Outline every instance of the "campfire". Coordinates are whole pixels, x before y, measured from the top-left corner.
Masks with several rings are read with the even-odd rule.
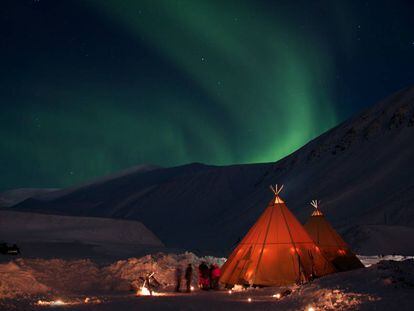
[[[154,278],[154,272],[153,272],[149,274],[144,278],[143,277],[144,282],[143,284],[138,290],[136,294],[138,296],[162,296],[163,294],[156,292],[155,292],[154,288],[159,287],[160,283]]]
[[[165,294],[151,290],[147,287],[144,285],[137,291],[136,295],[139,296],[164,296]]]
[[[151,296],[155,293],[153,292],[152,292],[146,287],[144,286],[143,285],[137,293],[138,296]]]

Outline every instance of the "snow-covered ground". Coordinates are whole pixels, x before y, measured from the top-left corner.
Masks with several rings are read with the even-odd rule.
[[[159,253],[138,258],[132,258],[115,262],[109,265],[101,266],[91,260],[33,259],[18,259],[0,265],[0,310],[39,310],[43,309],[88,310],[225,310],[233,309],[242,310],[258,309],[263,310],[308,310],[309,306],[317,310],[385,310],[398,303],[399,310],[412,310],[411,306],[414,302],[414,260],[401,256],[359,256],[368,268],[330,275],[303,286],[293,286],[288,289],[293,293],[279,299],[273,296],[287,288],[267,288],[234,291],[230,294],[227,290],[206,292],[197,290],[197,272],[192,283],[196,288],[192,294],[173,293],[176,266],[184,267],[191,262],[195,268],[202,261],[220,264],[224,262],[225,258],[204,257],[200,258],[192,253],[174,254]],[[151,272],[155,272],[155,277],[161,285],[156,291],[161,295],[150,297],[136,297],[136,288],[142,285],[142,277]],[[36,304],[40,299],[44,304]],[[52,306],[46,303],[53,301]]]

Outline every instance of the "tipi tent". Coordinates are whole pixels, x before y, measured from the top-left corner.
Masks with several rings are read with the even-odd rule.
[[[221,282],[227,285],[239,284],[243,285],[280,286],[305,282],[316,276],[320,276],[334,272],[334,267],[324,257],[307,232],[287,207],[283,200],[278,196],[283,186],[279,189],[275,188],[271,187],[274,193],[274,197],[260,217],[232,253],[222,268]]]
[[[313,200],[311,204],[314,208],[312,215],[304,226],[307,231],[321,250],[325,256],[334,266],[338,271],[343,271],[365,267],[350,249],[346,243],[341,237],[333,228],[327,220],[319,208],[317,200]]]

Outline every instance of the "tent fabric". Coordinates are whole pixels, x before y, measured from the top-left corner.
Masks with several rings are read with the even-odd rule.
[[[221,282],[228,285],[236,285],[281,286],[305,282],[316,276],[320,276],[335,272],[334,267],[323,256],[318,248],[302,225],[288,209],[283,200],[276,194],[257,221],[234,250],[222,268]]]
[[[335,267],[339,271],[345,271],[364,267],[360,260],[356,257],[347,244],[342,238],[334,229],[327,220],[321,211],[317,207],[307,222],[304,226],[307,231],[324,255]]]

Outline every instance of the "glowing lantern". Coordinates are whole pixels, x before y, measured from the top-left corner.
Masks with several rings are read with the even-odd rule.
[[[272,296],[277,299],[280,299],[281,298],[281,294],[279,293],[275,294]]]
[[[228,294],[232,294],[232,290],[230,290],[229,289]]]
[[[295,252],[298,253],[300,252],[300,249],[296,247],[290,247],[290,251],[293,255]]]
[[[249,297],[247,300],[249,303],[252,302],[252,299]]]
[[[345,255],[346,253],[346,251],[342,249],[339,249],[338,252],[339,255]]]

